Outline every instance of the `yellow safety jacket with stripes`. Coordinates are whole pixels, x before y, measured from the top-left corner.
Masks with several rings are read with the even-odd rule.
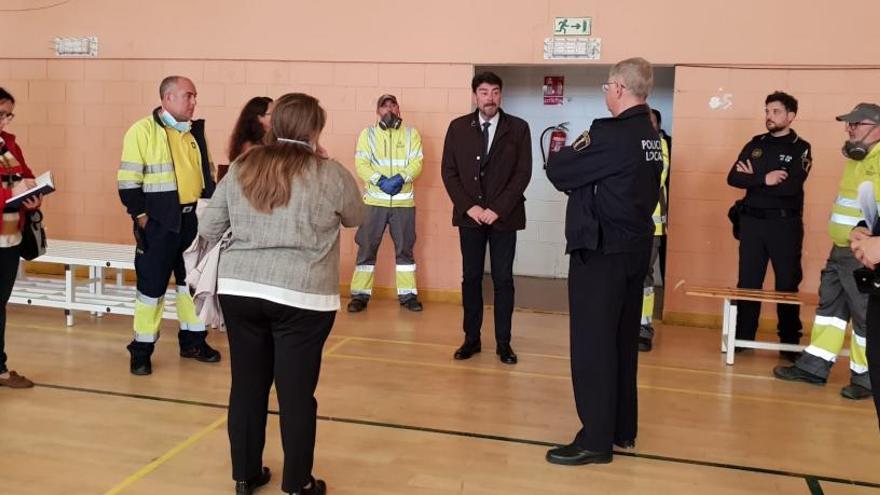
[[[847,160],[842,178],[839,186],[838,195],[832,209],[829,225],[829,233],[834,245],[841,247],[849,247],[849,233],[859,222],[865,220],[858,199],[858,189],[861,182],[870,181],[874,183],[875,199],[880,200],[880,150],[880,146],[874,146],[865,159],[859,161]]]
[[[667,216],[668,208],[668,197],[666,185],[670,166],[669,151],[668,145],[665,139],[661,139],[661,145],[663,162],[663,166],[661,174],[660,187],[660,193],[658,202],[653,213],[653,218],[655,229],[654,236],[660,236],[666,235]]]
[[[382,129],[378,125],[365,128],[359,136],[356,149],[356,170],[359,177],[365,182],[364,203],[371,206],[392,207],[415,207],[413,182],[422,172],[423,153],[420,134],[416,129],[404,126],[398,129]],[[390,178],[398,174],[401,175],[405,182],[400,192],[392,196],[382,191],[377,184],[382,176]]]
[[[133,219],[144,214],[156,221],[166,229],[177,233],[180,229],[181,211],[173,159],[164,124],[159,115],[162,107],[157,107],[151,115],[134,123],[125,134],[120,167],[117,174],[118,191],[122,202]],[[205,139],[204,120],[194,120],[190,130],[200,151],[204,188],[201,194],[201,198],[210,198],[214,191],[213,166]]]

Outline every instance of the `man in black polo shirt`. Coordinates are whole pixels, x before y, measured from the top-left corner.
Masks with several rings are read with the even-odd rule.
[[[646,100],[653,86],[653,72],[650,63],[640,57],[620,61],[611,69],[608,81],[602,85],[608,108],[613,117],[594,120],[589,131],[582,134],[573,144],[552,155],[547,167],[548,178],[556,188],[569,193],[566,217],[566,250],[570,255],[569,285],[571,366],[576,408],[583,426],[571,444],[552,449],[546,455],[547,462],[566,465],[612,462],[612,444],[626,448],[634,445],[637,431],[637,393],[636,382],[640,320],[644,279],[647,273],[655,228],[652,213],[658,202],[663,161],[660,137],[652,125]]]
[[[812,161],[810,144],[801,138],[790,127],[796,116],[799,102],[791,95],[777,91],[766,97],[765,114],[767,133],[755,136],[744,147],[728,175],[728,185],[747,190],[742,202],[740,217],[739,278],[738,287],[746,289],[762,289],[768,261],[772,262],[775,278],[775,291],[797,292],[802,279],[801,258],[803,231],[802,215],[804,198],[803,185],[808,175]],[[778,334],[781,342],[798,344],[802,333],[802,326],[799,316],[799,306],[778,304],[777,308],[778,320]],[[761,303],[752,301],[737,301],[737,339],[755,340]],[[791,360],[797,359],[797,353],[783,351],[780,355]]]

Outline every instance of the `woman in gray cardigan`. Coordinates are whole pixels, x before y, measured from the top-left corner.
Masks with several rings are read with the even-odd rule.
[[[339,307],[339,248],[340,228],[360,225],[365,211],[354,177],[339,163],[327,158],[317,143],[327,117],[315,98],[299,93],[283,95],[274,106],[267,145],[253,148],[238,159],[218,186],[199,223],[199,234],[213,242],[231,227],[231,242],[221,255],[218,270],[218,293],[228,332],[232,375],[228,421],[233,471],[237,494],[248,494],[270,480],[270,470],[262,464],[269,393],[274,379],[279,403],[282,443],[285,456],[282,488],[287,494],[325,494],[325,482],[312,477],[316,424],[317,404],[314,394],[318,381],[322,351]]]

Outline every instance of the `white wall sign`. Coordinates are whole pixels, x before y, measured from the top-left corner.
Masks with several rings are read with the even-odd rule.
[[[592,38],[588,37],[580,38],[571,38],[556,37],[552,38],[546,38],[544,44],[544,59],[572,59],[599,60],[601,53],[601,38]]]

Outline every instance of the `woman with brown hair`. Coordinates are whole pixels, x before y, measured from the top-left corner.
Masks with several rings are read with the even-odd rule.
[[[228,331],[232,374],[228,427],[236,494],[249,494],[269,481],[270,472],[262,463],[269,393],[274,379],[277,393],[284,460],[283,491],[287,493],[318,495],[326,493],[325,482],[312,478],[317,410],[315,395],[323,348],[339,308],[339,228],[358,226],[364,217],[364,207],[357,184],[348,170],[319,151],[318,140],[327,116],[314,97],[298,93],[282,96],[276,103],[265,145],[251,150],[231,166],[226,178],[220,182],[199,223],[200,234],[211,242],[217,241],[227,229],[231,229],[231,241],[220,256],[217,290]]]
[[[34,175],[25,162],[22,152],[15,139],[15,135],[7,133],[4,129],[14,118],[15,101],[13,96],[0,87],[0,212],[0,278],[0,385],[12,388],[28,388],[33,386],[33,382],[6,367],[5,340],[6,305],[11,295],[19,265],[22,236],[23,216],[25,211],[37,209],[41,202],[40,197],[32,198],[22,202],[22,206],[7,207],[6,203],[8,199],[24,192],[29,188],[34,187]]]
[[[229,149],[229,159],[230,163],[236,160],[244,153],[254,146],[262,144],[265,135],[270,129],[271,114],[274,103],[271,98],[262,96],[252,98],[245,104],[237,120],[230,138]]]

